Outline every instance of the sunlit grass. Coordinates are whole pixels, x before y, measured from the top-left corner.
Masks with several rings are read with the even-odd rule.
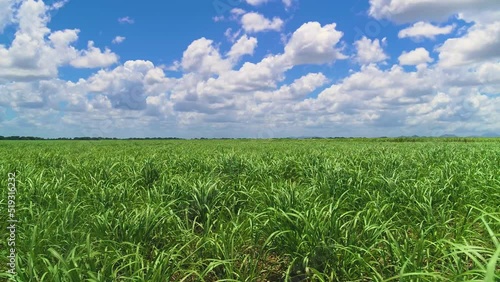
[[[375,140],[143,141],[107,141],[85,142],[49,141],[0,143],[0,169],[2,186],[7,187],[7,173],[16,170],[19,229],[17,233],[18,281],[500,281],[500,142],[494,139],[468,140],[398,140]],[[7,240],[0,240],[1,265],[6,266]],[[2,230],[7,230],[7,213],[1,212]],[[5,212],[7,196],[5,192],[0,202]],[[8,278],[3,269],[0,277]]]

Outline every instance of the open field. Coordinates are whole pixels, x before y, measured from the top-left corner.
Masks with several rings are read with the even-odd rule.
[[[19,221],[16,236],[18,281],[364,281],[500,281],[500,139],[469,139],[475,142],[451,142],[464,140],[424,139],[420,142],[392,142],[403,140],[386,139],[368,140],[245,140],[133,141],[0,141],[0,180],[2,187],[7,187],[8,173],[16,171],[16,215]],[[7,191],[3,188],[0,203],[1,238],[0,245],[1,277],[6,277],[7,254]]]

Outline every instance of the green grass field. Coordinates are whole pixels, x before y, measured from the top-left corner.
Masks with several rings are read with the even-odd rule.
[[[3,188],[8,186],[8,172],[16,172],[16,215],[19,221],[16,233],[17,281],[372,281],[500,281],[500,139],[472,139],[464,140],[424,139],[408,142],[398,139],[359,140],[241,140],[141,141],[0,141],[0,181]],[[7,192],[4,188],[0,200],[1,239],[0,244],[1,279],[7,280],[8,233]]]

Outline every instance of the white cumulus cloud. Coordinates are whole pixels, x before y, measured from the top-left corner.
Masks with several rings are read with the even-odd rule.
[[[25,81],[32,80],[52,78],[57,77],[59,67],[70,65],[81,68],[91,68],[108,66],[117,62],[118,56],[108,49],[102,51],[90,42],[87,50],[78,50],[72,45],[77,41],[79,29],[71,29],[51,31],[47,26],[50,19],[48,15],[51,7],[47,6],[41,1],[26,0],[22,2],[16,11],[16,31],[14,39],[8,48],[0,44],[0,81],[13,79]]]
[[[336,30],[336,24],[329,24],[322,26],[317,22],[309,22],[304,24],[295,31],[285,48],[285,57],[295,64],[325,64],[330,63],[338,59],[344,59],[346,58],[337,47],[338,44],[343,35],[341,31]]]
[[[247,3],[251,5],[256,6],[260,5],[264,3],[266,3],[270,0],[245,0],[246,2]]]
[[[280,18],[276,17],[272,19],[268,19],[262,15],[258,13],[254,12],[244,14],[241,18],[242,27],[246,32],[253,33],[267,31],[279,31],[282,29],[284,22]]]
[[[454,27],[453,25],[449,25],[441,27],[434,25],[430,23],[420,21],[416,23],[409,27],[402,30],[398,33],[398,38],[414,38],[418,39],[423,38],[427,38],[434,39],[436,36],[449,34],[453,31]]]
[[[424,48],[419,47],[421,48],[416,48],[416,49],[409,52],[404,52],[398,57],[400,65],[419,65],[429,63],[433,61],[433,60],[430,56],[429,52]]]
[[[118,60],[118,56],[111,51],[112,50],[106,48],[103,53],[99,48],[94,47],[94,41],[88,41],[88,49],[80,51],[78,57],[72,60],[71,60],[70,64],[74,67],[79,68],[93,68],[106,67],[116,63]]]
[[[444,21],[454,15],[460,15],[461,18],[474,21],[489,21],[500,16],[500,1],[492,0],[443,0],[439,1],[427,0],[370,0],[369,14],[378,19],[388,19],[398,23],[410,23],[420,21]]]
[[[16,2],[19,2],[16,0],[0,0],[0,34],[2,33],[5,27],[13,22],[14,18],[14,11],[13,7]]]
[[[251,55],[253,54],[258,42],[256,38],[254,37],[248,37],[247,35],[243,35],[231,48],[227,55],[231,61],[238,61],[242,55]]]
[[[385,53],[378,39],[371,40],[365,37],[362,38],[354,43],[357,50],[357,54],[355,60],[362,64],[366,64],[380,62],[389,58]],[[385,37],[381,42],[385,42]]]
[[[493,23],[484,25],[482,24],[477,24],[470,28],[464,36],[457,38],[453,38],[447,39],[443,45],[438,48],[439,53],[440,65],[446,67],[450,67],[476,63],[491,60],[500,59],[500,21],[498,21]]]
[[[184,52],[181,64],[184,71],[189,72],[197,73],[205,76],[209,76],[215,74],[220,74],[227,71],[231,68],[230,62],[223,59],[218,49],[213,44],[213,40],[202,38],[192,42]]]

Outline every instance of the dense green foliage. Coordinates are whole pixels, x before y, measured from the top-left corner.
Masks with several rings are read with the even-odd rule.
[[[500,281],[500,140],[482,139],[478,142],[442,142],[438,139],[424,142],[393,142],[387,140],[271,140],[113,141],[0,141],[0,171],[2,187],[7,187],[7,174],[16,170],[19,229],[17,233],[18,281],[375,281]],[[7,193],[3,192],[0,201],[2,238],[7,238]],[[0,245],[1,277],[6,277],[7,241],[2,239]]]

